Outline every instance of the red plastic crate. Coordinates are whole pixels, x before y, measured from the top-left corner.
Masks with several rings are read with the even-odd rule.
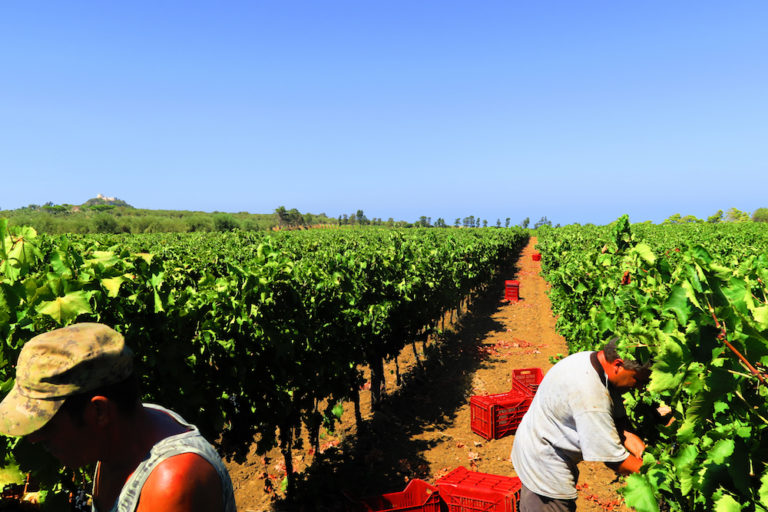
[[[523,416],[528,409],[532,399],[530,395],[514,388],[510,392],[491,395],[479,395],[470,397],[471,430],[475,433],[488,440],[493,439],[499,439],[507,435],[513,434],[517,429]]]
[[[436,482],[441,497],[446,504],[449,512],[517,512],[519,504],[521,484],[519,478],[470,471],[463,467],[459,467]]]
[[[535,261],[540,261],[541,259],[541,254],[539,253],[533,253],[532,256],[532,260]]]
[[[440,512],[441,508],[441,500],[438,492],[438,488],[430,485],[424,481],[419,479],[414,479],[409,482],[405,489],[401,492],[395,492],[361,499],[362,510],[366,512],[402,512],[409,511],[432,512]]]
[[[543,378],[543,373],[541,368],[526,368],[524,369],[513,369],[512,374],[513,389],[517,389],[532,396],[536,393],[537,389]]]
[[[506,301],[507,300],[517,302],[519,299],[519,281],[515,280],[505,280],[505,293],[504,297]]]

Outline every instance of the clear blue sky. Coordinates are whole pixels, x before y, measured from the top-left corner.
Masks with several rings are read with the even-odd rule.
[[[120,198],[139,208],[267,213],[279,206],[335,216],[363,209],[367,216],[413,221],[422,215],[448,220],[473,215],[489,221],[547,217],[555,223],[607,223],[628,212],[632,221],[661,221],[675,212],[703,217],[733,206],[749,212],[768,205],[768,1],[493,1],[408,0],[195,2],[191,1],[33,1],[0,2],[0,209],[48,202],[79,204],[99,193]]]

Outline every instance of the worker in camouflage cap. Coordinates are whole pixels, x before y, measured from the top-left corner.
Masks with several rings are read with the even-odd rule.
[[[138,377],[132,369],[132,353],[126,346],[122,335],[106,325],[94,323],[83,323],[55,330],[35,337],[23,347],[18,360],[15,386],[0,404],[0,433],[25,437],[27,441],[41,446],[71,469],[94,465],[92,501],[93,509],[101,511],[140,512],[159,510],[170,512],[237,512],[231,479],[221,457],[195,426],[174,412],[156,404],[142,403]]]
[[[126,379],[133,371],[131,350],[126,346],[122,335],[106,325],[95,323],[82,323],[55,330],[36,336],[24,345],[17,362],[15,386],[0,404],[0,433],[13,436],[24,436],[41,428],[57,413],[67,397],[90,391]]]

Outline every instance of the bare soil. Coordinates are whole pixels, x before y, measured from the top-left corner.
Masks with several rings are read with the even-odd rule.
[[[357,497],[378,495],[402,490],[410,479],[419,478],[431,483],[458,466],[487,473],[515,476],[509,457],[515,436],[487,441],[470,430],[470,396],[510,391],[512,369],[538,367],[545,372],[551,367],[550,357],[567,353],[566,342],[556,332],[545,280],[539,275],[540,263],[532,260],[536,240],[532,239],[518,259],[502,272],[486,291],[476,296],[467,311],[435,340],[404,349],[397,362],[403,380],[398,385],[394,361],[387,365],[387,396],[380,410],[371,414],[369,392],[360,392],[364,427],[358,432],[351,404],[346,404],[341,424],[332,432],[323,432],[319,454],[314,454],[307,444],[293,453],[299,488],[293,501],[288,502],[279,486],[286,472],[278,449],[263,456],[255,453],[255,446],[244,463],[229,462],[228,467],[233,480],[238,510],[246,512],[277,511],[342,511]],[[628,511],[617,492],[620,483],[612,471],[600,463],[582,463],[577,506],[581,511]],[[519,302],[504,301],[504,280],[513,279],[520,281]]]

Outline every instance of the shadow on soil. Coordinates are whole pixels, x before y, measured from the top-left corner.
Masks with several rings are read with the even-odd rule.
[[[484,293],[480,294],[460,321],[438,341],[427,345],[420,370],[417,365],[408,373],[402,375],[403,383],[397,391],[387,396],[382,405],[363,425],[362,431],[348,434],[339,449],[330,449],[318,456],[312,466],[303,473],[297,483],[297,492],[293,503],[281,502],[274,504],[273,510],[311,512],[354,510],[354,503],[347,496],[356,498],[404,490],[406,477],[430,479],[429,467],[423,454],[442,440],[444,428],[451,424],[458,411],[471,397],[473,373],[488,361],[488,356],[479,348],[488,333],[504,329],[503,325],[490,318],[503,306],[504,280],[518,273],[517,259],[499,273]]]

